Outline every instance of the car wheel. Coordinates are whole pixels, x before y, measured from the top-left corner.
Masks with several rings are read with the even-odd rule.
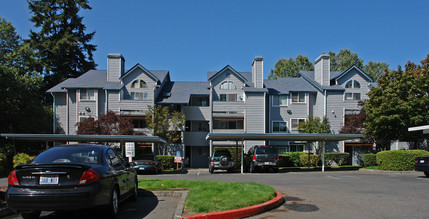
[[[249,172],[252,173],[256,172],[255,171],[255,166],[254,168],[253,164],[250,164]]]
[[[22,218],[25,219],[34,219],[39,218],[39,217],[41,213],[41,211],[35,211],[31,212],[21,213]]]
[[[214,168],[213,167],[209,167],[209,171],[212,175],[214,171]]]
[[[130,199],[133,201],[137,201],[138,195],[138,186],[137,179],[134,185],[133,192],[133,193]]]
[[[425,177],[429,177],[429,171],[424,171],[424,174],[427,176]]]
[[[111,193],[110,201],[107,213],[106,217],[107,215],[110,218],[114,218],[118,215],[119,211],[119,198],[118,189],[114,188]]]

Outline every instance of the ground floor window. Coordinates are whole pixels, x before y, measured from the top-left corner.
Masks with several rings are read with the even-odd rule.
[[[289,152],[303,152],[304,150],[304,144],[289,144],[291,145],[277,146],[276,146],[278,154],[283,154]]]
[[[244,127],[244,121],[242,120],[214,120],[213,123],[213,129],[243,129]]]

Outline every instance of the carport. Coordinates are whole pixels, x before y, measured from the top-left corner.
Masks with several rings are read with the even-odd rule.
[[[57,142],[55,141],[70,142],[116,142],[120,143],[120,147],[123,154],[124,152],[124,142],[140,142],[144,143],[165,144],[166,140],[157,136],[152,136],[130,135],[78,135],[56,134],[27,134],[5,133],[1,133],[0,137],[3,137],[7,139],[16,140],[44,141],[48,147],[50,142]]]
[[[208,133],[205,140],[220,141],[236,141],[236,146],[238,149],[238,142],[241,141],[241,173],[244,173],[243,161],[244,147],[244,141],[247,140],[273,141],[306,141],[308,145],[313,142],[318,142],[339,141],[350,140],[359,138],[363,138],[363,134],[305,134],[283,133]],[[325,144],[321,144],[323,145],[322,154],[322,171],[324,171],[324,162]],[[212,153],[213,149],[211,143],[210,150],[210,154]]]

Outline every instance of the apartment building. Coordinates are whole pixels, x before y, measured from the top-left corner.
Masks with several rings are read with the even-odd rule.
[[[315,71],[300,72],[298,78],[279,78],[275,80],[263,80],[263,58],[258,56],[251,63],[251,72],[240,72],[228,65],[218,71],[207,73],[207,81],[193,82],[171,81],[169,70],[149,70],[140,64],[136,64],[130,70],[125,70],[125,59],[121,54],[113,53],[107,55],[107,70],[91,70],[77,78],[71,78],[66,80],[47,91],[53,95],[54,125],[54,133],[75,134],[77,129],[76,124],[85,118],[92,117],[97,118],[109,110],[131,118],[135,129],[145,131],[145,113],[148,106],[166,105],[185,114],[186,122],[181,143],[177,149],[189,159],[191,167],[207,167],[210,148],[218,146],[235,146],[236,141],[207,141],[205,138],[208,133],[295,133],[299,123],[304,121],[311,115],[318,117],[326,116],[330,122],[333,134],[339,132],[349,116],[357,113],[360,109],[357,102],[367,98],[366,94],[374,83],[362,70],[354,66],[342,72],[330,72],[329,55],[323,54],[315,60]],[[276,146],[279,152],[304,151],[305,142],[280,142],[244,141],[245,150],[256,144],[267,144]],[[327,151],[350,152],[357,155],[368,150],[368,146],[351,142],[330,142],[327,146]],[[359,159],[355,156],[354,163],[359,163]]]

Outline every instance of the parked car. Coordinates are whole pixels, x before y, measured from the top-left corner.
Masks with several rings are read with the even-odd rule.
[[[209,172],[213,174],[214,170],[219,169],[227,170],[228,172],[232,172],[233,170],[233,164],[234,166],[233,158],[230,152],[231,151],[229,151],[225,149],[220,149],[222,150],[215,150],[210,158],[209,165]]]
[[[144,154],[138,156],[130,163],[132,167],[138,173],[151,173],[156,174],[161,172],[162,170],[162,166],[155,155],[151,154]]]
[[[270,146],[256,145],[250,148],[246,156],[245,163],[246,169],[247,169],[252,173],[256,171],[258,169],[262,169],[266,170],[270,169],[274,171],[274,172],[278,172],[279,168],[279,157],[277,152],[275,148]]]
[[[20,165],[15,168],[8,177],[7,203],[9,208],[21,212],[22,218],[39,218],[41,211],[74,210],[96,207],[102,207],[108,217],[115,217],[119,211],[119,203],[129,198],[133,200],[137,200],[137,175],[127,162],[123,160],[121,156],[117,154],[109,147],[100,145],[80,144],[74,145],[66,145],[54,147],[47,150],[38,155],[30,164]]]
[[[429,156],[425,157],[416,157],[415,160],[415,171],[423,171],[426,176],[429,177]]]

